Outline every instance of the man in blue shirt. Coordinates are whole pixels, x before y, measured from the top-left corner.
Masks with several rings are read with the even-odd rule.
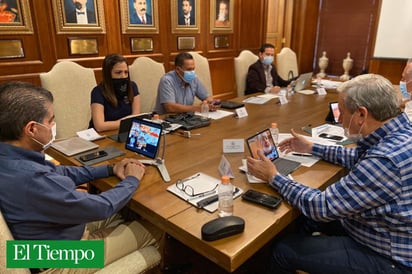
[[[188,53],[179,53],[175,58],[175,70],[169,72],[164,75],[159,82],[158,91],[154,112],[160,114],[169,113],[200,112],[200,105],[193,105],[195,96],[202,101],[206,99],[209,103],[209,110],[215,110],[216,106],[211,103],[213,98],[208,96],[208,92],[200,80],[196,77],[195,70],[195,63],[192,55]]]
[[[294,273],[296,269],[311,273],[411,273],[412,268],[412,125],[406,114],[401,112],[399,95],[388,80],[378,75],[368,74],[359,76],[341,85],[338,103],[340,112],[339,121],[345,129],[345,134],[357,144],[357,148],[347,148],[339,146],[326,146],[310,142],[292,130],[293,137],[280,142],[279,149],[287,153],[293,151],[312,154],[349,169],[348,174],[322,191],[308,187],[278,173],[275,166],[259,152],[263,162],[248,158],[248,171],[260,178],[268,181],[269,185],[281,194],[287,202],[298,208],[305,217],[306,234],[290,234],[276,242],[272,256],[272,273]]]
[[[114,165],[93,167],[57,166],[45,159],[44,150],[48,148],[54,140],[56,125],[53,108],[53,98],[51,92],[28,83],[14,82],[0,85],[0,209],[15,239],[34,240],[79,240],[86,235],[85,230],[86,224],[111,217],[128,203],[139,185],[145,171],[144,165],[135,159],[124,159]],[[77,185],[114,175],[118,176],[122,181],[111,189],[98,195],[94,195],[76,190]],[[147,240],[144,245],[154,245],[155,241],[150,233],[139,224],[132,224],[128,228],[138,227],[135,238],[127,241],[145,242],[141,239]],[[105,244],[105,254],[114,260],[118,251],[110,250],[110,245]],[[111,228],[99,227],[98,235],[109,236],[113,228],[113,223]],[[90,238],[100,238],[90,231]],[[105,259],[106,264],[111,262]],[[144,247],[137,245],[138,249]]]

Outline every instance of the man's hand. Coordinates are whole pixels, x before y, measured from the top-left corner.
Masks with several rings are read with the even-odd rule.
[[[143,176],[145,171],[145,166],[136,159],[130,158],[126,158],[115,164],[113,170],[114,174],[122,180],[123,180],[128,176],[133,176],[140,180]]]
[[[292,129],[291,128],[291,133],[293,137],[283,140],[279,145],[279,149],[281,152],[288,153],[293,151],[297,152],[306,153],[312,153],[313,143],[309,141],[303,136],[298,134]]]
[[[257,151],[258,155],[261,160],[257,160],[250,157],[247,158],[247,166],[248,172],[254,176],[267,182],[273,177],[273,176],[278,174],[278,172],[275,165],[273,164],[271,160],[264,156],[263,152],[259,149]]]
[[[270,89],[270,93],[276,93],[276,94],[280,92],[281,88],[279,86],[275,86]]]

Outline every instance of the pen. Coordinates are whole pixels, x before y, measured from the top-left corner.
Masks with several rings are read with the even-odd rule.
[[[312,154],[298,153],[292,153],[292,155],[297,156],[308,157],[312,157]]]

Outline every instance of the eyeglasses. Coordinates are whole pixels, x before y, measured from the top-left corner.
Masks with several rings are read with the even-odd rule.
[[[190,185],[185,185],[185,182],[192,180],[201,175],[199,174],[197,174],[193,176],[185,179],[181,179],[176,182],[175,184],[177,188],[181,191],[182,191],[187,195],[191,197],[197,197],[209,195],[214,193],[218,186],[218,184],[217,184],[210,190],[198,193],[195,193],[195,189]]]

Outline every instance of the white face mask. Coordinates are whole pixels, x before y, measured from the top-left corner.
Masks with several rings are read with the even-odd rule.
[[[350,140],[355,143],[356,143],[362,138],[363,138],[362,134],[360,133],[362,129],[364,124],[363,123],[359,130],[357,134],[350,134],[350,129],[352,120],[355,113],[353,113],[351,117],[350,122],[348,128],[344,128],[344,135]]]
[[[49,142],[45,144],[44,144],[37,140],[33,138],[32,139],[39,144],[42,145],[42,149],[45,150],[51,146],[51,145],[54,141],[56,137],[56,133],[57,127],[56,123],[50,128],[44,124],[38,123],[37,124],[42,126],[46,128],[51,130],[51,138]]]

